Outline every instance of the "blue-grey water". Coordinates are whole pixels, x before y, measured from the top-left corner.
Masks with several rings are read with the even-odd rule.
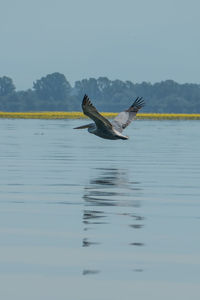
[[[183,299],[198,299],[200,290],[200,121],[136,121],[127,128],[126,132],[131,138],[127,141],[112,141],[100,139],[84,130],[73,130],[73,127],[86,123],[88,120],[16,120],[0,119],[0,299],[5,300],[41,300],[62,300],[67,299],[84,300]]]

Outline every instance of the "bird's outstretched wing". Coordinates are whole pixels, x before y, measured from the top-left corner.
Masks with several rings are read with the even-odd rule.
[[[93,105],[90,100],[88,96],[86,95],[85,95],[82,102],[82,108],[85,115],[86,115],[94,121],[97,127],[107,129],[112,129],[112,124],[106,118],[101,115]]]
[[[136,115],[139,110],[145,105],[144,101],[142,97],[141,98],[137,97],[133,104],[126,110],[118,114],[114,119],[112,123],[113,127],[118,131],[121,132],[129,125]]]

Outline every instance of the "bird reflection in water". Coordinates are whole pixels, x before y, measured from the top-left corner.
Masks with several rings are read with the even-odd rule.
[[[138,186],[140,182],[129,182],[127,174],[127,170],[121,170],[113,168],[113,169],[108,168],[96,169],[101,172],[99,176],[95,179],[91,180],[89,185],[85,189],[85,193],[83,197],[85,201],[86,206],[92,206],[90,205],[97,206],[122,206],[139,207],[141,202],[137,200],[137,196],[141,197],[140,196],[141,190]],[[134,198],[133,195],[133,190],[134,192]]]
[[[95,239],[104,239],[97,234],[92,234],[87,231],[92,230],[92,233],[96,230],[102,229],[109,228],[108,225],[111,223],[113,218],[117,218],[117,223],[122,223],[120,218],[124,217],[127,218],[126,222],[129,228],[134,230],[143,229],[144,217],[138,214],[138,210],[141,206],[141,200],[142,190],[140,187],[140,182],[134,181],[129,181],[128,172],[126,169],[108,168],[99,168],[94,170],[97,176],[91,179],[89,183],[85,188],[83,197],[84,201],[83,220],[85,234],[82,243],[82,247],[98,246],[103,242]],[[144,246],[143,241],[134,240],[134,234],[131,234],[131,239],[128,244],[130,246]],[[92,274],[96,274],[100,272],[99,270],[90,270],[87,268],[87,272],[83,271],[83,275]],[[114,209],[114,207],[120,207],[123,209]],[[141,272],[144,269],[138,268]],[[127,213],[127,207],[130,208]],[[102,228],[103,225],[108,227],[106,227]],[[139,270],[135,268],[132,270]]]

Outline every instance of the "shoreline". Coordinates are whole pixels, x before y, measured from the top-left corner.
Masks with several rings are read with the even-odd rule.
[[[51,112],[0,112],[0,118],[23,119],[79,119],[88,118],[81,112],[66,112],[58,111],[60,112],[53,111]],[[168,119],[175,120],[179,119],[200,120],[200,114],[196,114],[172,113],[138,113],[136,118],[139,119],[167,120]],[[105,112],[100,113],[105,117],[109,118],[113,118],[119,113]]]

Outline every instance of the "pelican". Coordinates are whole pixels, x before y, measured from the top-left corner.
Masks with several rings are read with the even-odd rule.
[[[95,107],[94,107],[89,98],[87,95],[84,95],[82,103],[82,107],[83,113],[94,121],[94,123],[92,123],[78,127],[74,128],[75,129],[81,129],[88,128],[88,132],[105,139],[115,140],[118,139],[127,140],[128,136],[123,135],[122,132],[131,122],[135,117],[137,113],[144,105],[144,101],[141,97],[137,97],[133,104],[126,110],[122,112],[121,112],[114,118],[112,122],[111,122],[99,113]]]

